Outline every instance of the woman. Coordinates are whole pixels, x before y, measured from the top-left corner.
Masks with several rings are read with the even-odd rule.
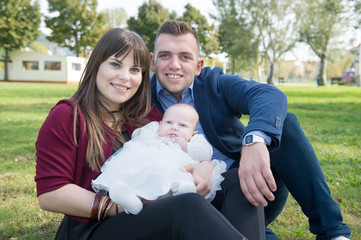
[[[144,42],[135,32],[117,28],[109,31],[99,40],[87,64],[77,91],[71,99],[62,100],[53,107],[40,130],[36,146],[37,163],[35,180],[37,184],[37,193],[40,207],[44,210],[63,213],[65,216],[57,232],[56,239],[193,239],[245,239],[221,214],[200,195],[192,193],[162,199],[146,204],[138,216],[128,215],[105,195],[93,193],[90,180],[96,179],[105,160],[128,140],[131,133],[135,128],[143,126],[150,121],[160,121],[161,115],[155,108],[151,108],[150,97],[148,51]]]

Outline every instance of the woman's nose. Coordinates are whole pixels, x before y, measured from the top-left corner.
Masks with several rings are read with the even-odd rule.
[[[129,81],[129,72],[127,70],[123,69],[121,69],[118,75],[118,78],[122,80],[123,81]]]

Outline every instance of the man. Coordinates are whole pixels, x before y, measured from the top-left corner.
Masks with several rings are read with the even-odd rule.
[[[280,91],[276,87],[242,79],[237,76],[225,75],[219,67],[213,69],[203,68],[203,60],[199,58],[200,47],[197,32],[187,23],[180,21],[167,20],[159,27],[155,43],[154,53],[150,53],[152,69],[155,73],[151,79],[153,102],[162,113],[170,105],[180,102],[191,104],[198,112],[200,119],[197,131],[204,134],[214,148],[213,158],[224,160],[229,168],[239,167],[238,173],[241,188],[248,201],[255,206],[261,205],[265,207],[265,220],[267,225],[273,221],[282,210],[287,199],[288,190],[301,206],[304,213],[309,219],[310,231],[317,235],[317,239],[334,240],[348,239],[351,233],[349,227],[343,221],[339,206],[331,197],[330,192],[316,156],[312,147],[301,129],[295,116],[287,112],[287,100],[285,95]],[[203,176],[204,181],[199,181],[197,187],[198,193],[203,194],[208,191],[211,167],[205,166],[194,166],[187,169],[195,175]],[[243,114],[250,115],[250,119],[247,127],[243,126],[239,119]],[[274,233],[267,229],[267,239],[278,239]]]

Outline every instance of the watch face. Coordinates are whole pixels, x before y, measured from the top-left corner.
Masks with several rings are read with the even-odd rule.
[[[249,144],[253,142],[253,135],[249,135],[247,136],[246,136],[245,140],[245,144]]]

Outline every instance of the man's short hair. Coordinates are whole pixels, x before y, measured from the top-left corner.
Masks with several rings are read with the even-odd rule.
[[[198,35],[195,29],[188,23],[184,21],[176,20],[165,20],[160,26],[158,29],[155,41],[155,45],[156,43],[160,34],[167,34],[175,36],[178,36],[190,33],[195,37],[199,51],[200,51],[200,44]]]

